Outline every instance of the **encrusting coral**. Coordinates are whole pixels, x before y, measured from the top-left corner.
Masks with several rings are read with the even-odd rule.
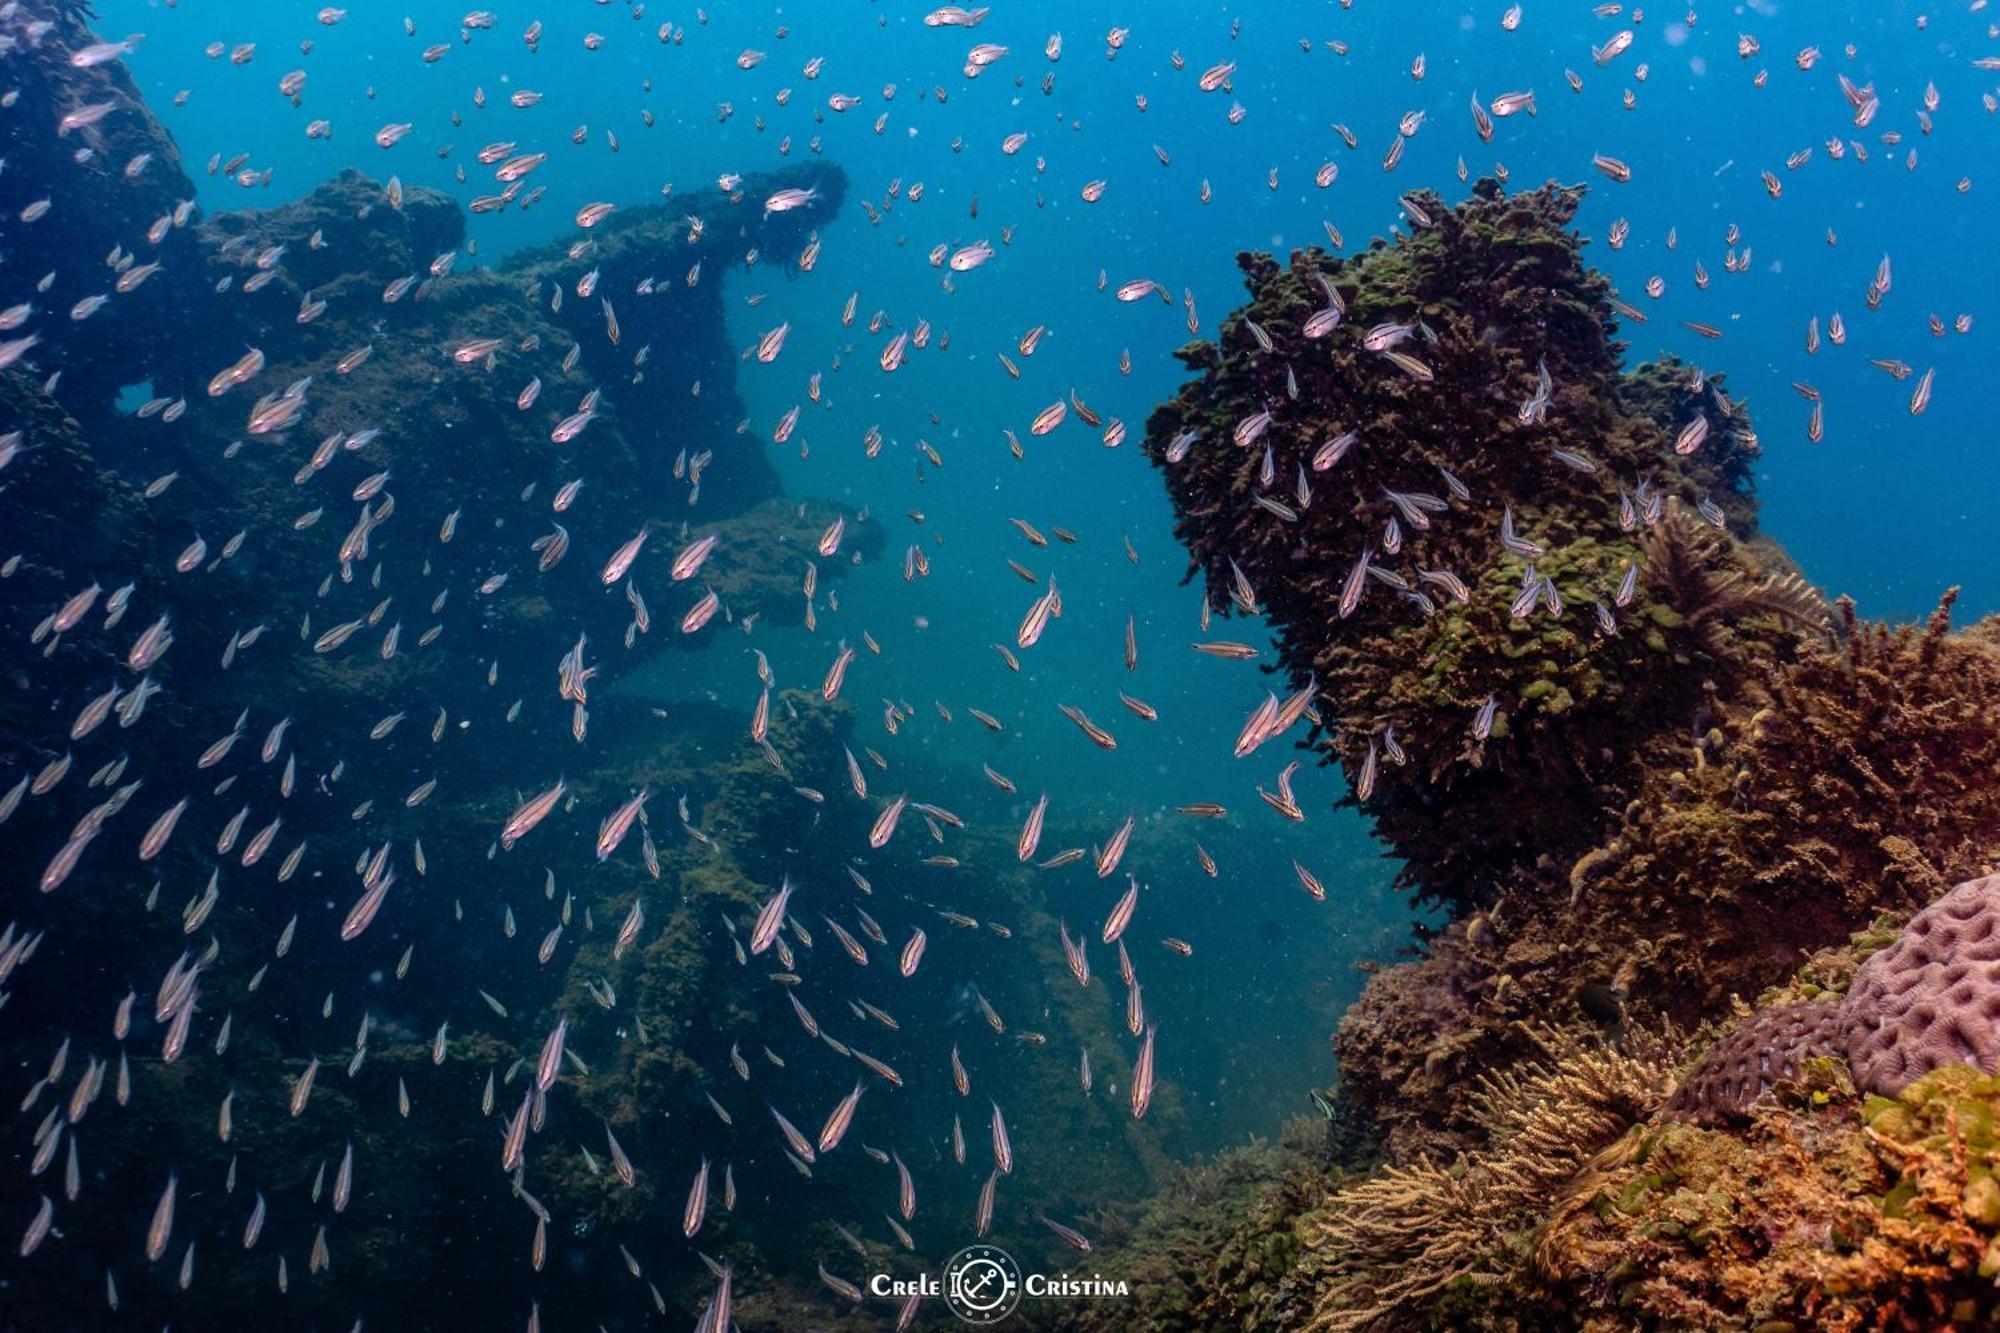
[[[1536,1282],[1558,1296],[1579,1329],[1923,1329],[1991,1327],[2000,1314],[1994,1279],[2000,1272],[2000,1145],[1993,1130],[2000,1110],[2000,1080],[1967,1064],[1941,1064],[1891,1097],[1859,1097],[1838,1058],[1807,1060],[1749,1122],[1723,1131],[1667,1119],[1633,1132],[1602,1159],[1601,1170],[1571,1187],[1538,1238]]]
[[[1919,1330],[1990,1327],[2000,1308],[1992,1278],[2000,1267],[2000,1192],[1995,1180],[1994,1114],[2000,1107],[2000,1081],[1963,1065],[1939,1070],[1907,1088],[1899,1099],[1860,1101],[1830,1061],[1791,1087],[1794,1095],[1733,1133],[1669,1121],[1635,1131],[1592,1179],[1566,1196],[1536,1245],[1537,1276],[1579,1329]]]

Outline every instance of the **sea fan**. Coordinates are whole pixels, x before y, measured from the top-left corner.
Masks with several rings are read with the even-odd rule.
[[[1712,655],[1725,655],[1728,646],[1717,629],[1765,617],[1800,633],[1831,636],[1831,611],[1824,597],[1793,570],[1758,574],[1744,565],[1721,534],[1688,517],[1677,503],[1671,503],[1662,519],[1644,536],[1645,569],[1650,586],[1701,638]]]

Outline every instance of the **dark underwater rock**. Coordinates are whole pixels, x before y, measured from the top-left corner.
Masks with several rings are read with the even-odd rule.
[[[0,65],[18,100],[0,112],[0,249],[6,275],[4,304],[32,300],[39,346],[30,356],[63,367],[64,401],[79,416],[108,403],[120,387],[140,378],[159,346],[162,330],[191,314],[198,300],[199,244],[191,232],[195,193],[172,137],[147,108],[123,63],[116,60],[79,69],[70,57],[101,39],[87,27],[85,6],[42,0],[20,0],[0,26],[0,40],[16,44]],[[113,254],[131,256],[128,265],[158,262],[160,270],[128,293],[116,294]],[[59,126],[66,114],[107,103],[112,109],[98,121],[64,133]],[[69,317],[78,301],[110,296],[109,304],[81,321]],[[48,211],[36,221],[23,221],[23,210],[46,199]],[[152,243],[147,233],[164,220],[160,241]],[[35,290],[45,275],[53,278],[46,292]]]
[[[105,1060],[107,1093],[78,1137],[84,1195],[11,1295],[6,1320],[41,1329],[93,1322],[112,1270],[124,1319],[243,1326],[269,1317],[286,1261],[285,1318],[302,1326],[450,1328],[518,1322],[520,1285],[491,1275],[525,1265],[541,1208],[551,1215],[536,1295],[553,1307],[698,1311],[713,1282],[678,1228],[689,1183],[717,1140],[688,1130],[731,1113],[740,1133],[713,1178],[782,1206],[710,1215],[699,1246],[734,1265],[742,1324],[798,1328],[826,1313],[813,1265],[843,1242],[781,1203],[803,1185],[766,1123],[756,1033],[793,1055],[784,1109],[806,1125],[850,1088],[858,1049],[904,1070],[907,1089],[872,1079],[858,1127],[890,1096],[912,1120],[944,1127],[960,1098],[888,1025],[815,997],[828,1041],[802,1036],[775,960],[741,958],[728,933],[798,872],[802,920],[842,910],[858,891],[843,873],[874,812],[803,786],[855,749],[853,702],[775,690],[764,745],[748,737],[750,628],[799,623],[849,569],[884,549],[882,524],[821,501],[784,496],[738,396],[724,303],[795,271],[846,189],[839,167],[811,161],[721,195],[625,206],[578,238],[479,267],[453,199],[346,172],[295,202],[167,224],[160,271],[83,322],[38,310],[50,344],[0,374],[0,410],[21,436],[0,479],[0,560],[20,554],[0,592],[0,752],[9,780],[62,766],[64,727],[106,685],[134,683],[122,660],[141,629],[165,616],[175,642],[151,670],[162,691],[130,738],[112,721],[77,741],[69,776],[15,810],[5,830],[25,876],[36,874],[117,772],[122,795],[59,893],[34,900],[3,938],[11,1057],[47,1067],[43,1034],[78,1031],[71,1073]],[[1070,1063],[981,1025],[964,1056],[981,1088],[1017,1088],[1020,1141],[1052,1141],[1082,1116],[1138,1150],[1064,1165],[1061,1188],[1076,1201],[1138,1193],[1164,1163],[1159,1138],[1186,1117],[1165,1088],[1143,1125],[1115,1098],[1083,1099]],[[93,272],[116,243],[139,264],[159,201],[84,174],[62,188],[103,208],[93,227],[35,232],[61,276]],[[1038,1017],[1043,959],[979,981],[990,1002],[1064,1046],[1087,1032],[1109,1079],[1128,1076],[1109,1013],[1075,998]],[[498,1135],[559,1012],[571,1052],[517,1182],[500,1168]],[[174,958],[201,960],[187,1051],[171,1061],[150,1001],[114,1041],[108,1027],[120,994],[152,991]],[[910,1013],[951,1011],[976,956],[957,938],[935,938],[924,971],[899,990]],[[963,877],[950,901],[991,916],[1011,914],[1031,877],[996,833],[985,858],[1018,878]],[[134,583],[128,619],[107,628],[102,606],[64,635],[34,630],[93,580]],[[814,1191],[879,1201],[894,1178],[854,1148],[818,1162]],[[171,1170],[181,1184],[172,1260],[141,1270],[138,1231]],[[373,922],[346,939],[363,842],[397,874]],[[569,799],[511,851],[496,836],[526,794],[563,780]],[[608,859],[592,858],[598,819],[645,788],[651,817]],[[905,1145],[928,1216],[942,1218],[962,1173]],[[935,893],[946,872],[883,860],[866,868],[897,899]],[[194,800],[176,835],[148,862],[133,855],[142,834],[182,796]],[[585,701],[555,696],[565,649],[599,672]],[[322,1186],[351,1146],[357,1168],[352,1207],[330,1210]],[[43,1188],[19,1171],[0,1190],[3,1215],[31,1217]],[[1012,1244],[1037,1198],[1009,1181],[999,1234]],[[669,577],[675,552],[709,534],[719,540],[697,578]],[[813,209],[765,215],[761,200],[785,185],[814,190]],[[0,186],[94,166],[44,154]],[[626,578],[604,580],[610,555],[642,532],[647,542]],[[259,1196],[270,1208],[261,1247],[242,1252],[244,1219]],[[27,74],[66,87],[62,49],[52,43]],[[180,1293],[171,1270],[193,1241],[200,1284]],[[721,609],[699,634],[680,622],[711,590]],[[306,404],[298,423],[254,430],[289,399]],[[222,825],[272,834],[261,861]],[[117,113],[173,147],[132,97]],[[567,443],[552,435],[589,401],[595,413]],[[613,1132],[634,1168],[630,1187],[609,1164]],[[836,517],[846,522],[837,557],[816,549]],[[615,1246],[627,1246],[652,1289],[628,1276]],[[293,1111],[292,1091],[311,1067],[316,1090]],[[739,1039],[760,1081],[731,1072]],[[878,1245],[881,1268],[915,1262]]]
[[[57,609],[96,582],[103,600],[115,593],[122,573],[142,567],[149,553],[150,527],[138,486],[105,470],[75,420],[19,372],[0,373],[0,416],[19,437],[17,454],[0,475],[0,503],[8,514],[0,563],[14,562],[0,581],[0,638],[26,650],[0,681],[0,763],[8,772],[38,767],[59,755],[41,749],[51,709],[68,694],[71,679],[111,684],[122,667],[109,644],[82,636],[67,637],[51,628]],[[10,497],[35,496],[34,504],[6,503]]]

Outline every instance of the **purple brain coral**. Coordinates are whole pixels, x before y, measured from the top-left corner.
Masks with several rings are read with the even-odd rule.
[[[1753,1105],[1808,1058],[1845,1055],[1859,1089],[1892,1097],[1935,1068],[1968,1063],[1989,1074],[2000,1070],[2000,873],[1961,883],[1914,916],[1894,942],[1869,957],[1859,968],[1845,997],[1774,1007],[1752,1015],[1719,1039],[1676,1089],[1662,1110],[1668,1117],[1712,1126],[1748,1116]]]
[[[1752,1107],[1776,1082],[1792,1076],[1804,1059],[1842,1054],[1845,1029],[1843,1003],[1830,999],[1768,1008],[1739,1023],[1711,1047],[1699,1065],[1678,1085],[1664,1109],[1671,1118],[1712,1126],[1748,1116]]]
[[[1925,1074],[1944,1065],[1967,1063],[1989,1073],[2000,1070],[2000,874],[1960,883],[1914,917],[1895,942],[1868,958],[1858,970],[1845,1000],[1846,1052],[1858,1088],[1891,1096]]]

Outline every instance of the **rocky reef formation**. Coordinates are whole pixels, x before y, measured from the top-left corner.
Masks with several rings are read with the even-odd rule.
[[[1127,1231],[1106,1230],[1159,1271],[1163,1292],[1148,1299],[1147,1327],[1190,1330],[1221,1325],[1347,1331],[1369,1329],[1763,1330],[1984,1328],[2000,1317],[1993,1279],[2000,1271],[1999,1057],[1936,1040],[1958,1020],[1980,1025],[1995,992],[1985,970],[2000,878],[1966,882],[1911,918],[1886,917],[1843,944],[1825,949],[1705,1048],[1671,1029],[1630,1028],[1614,1043],[1590,1028],[1533,1029],[1534,1056],[1483,1076],[1473,1092],[1481,1142],[1450,1160],[1421,1157],[1355,1177],[1328,1138],[1295,1134],[1194,1171]],[[1894,1091],[1871,1095],[1855,1083],[1890,1061]],[[1241,1183],[1225,1207],[1204,1197],[1202,1182],[1228,1178]],[[1887,991],[1912,1003],[1884,1005],[1883,977],[1905,978]]]
[[[51,1329],[96,1323],[107,1302],[141,1322],[250,1323],[287,1281],[286,1319],[442,1328],[525,1319],[526,1296],[485,1279],[499,1262],[523,1272],[546,1209],[546,1301],[696,1316],[712,1282],[677,1230],[704,1145],[686,1127],[717,1120],[735,1030],[793,1020],[782,990],[738,964],[724,929],[770,896],[794,854],[829,866],[865,838],[868,815],[849,806],[830,818],[796,790],[803,774],[837,771],[853,713],[814,694],[779,693],[764,749],[744,735],[748,705],[675,704],[668,722],[628,680],[642,665],[748,626],[799,623],[809,560],[822,591],[882,547],[880,526],[831,505],[783,496],[734,387],[738,356],[723,326],[724,289],[783,280],[845,189],[840,168],[820,161],[746,181],[740,194],[619,209],[575,245],[476,266],[458,201],[349,172],[278,208],[202,217],[174,146],[115,57],[74,62],[95,41],[81,6],[25,0],[0,21],[11,98],[0,115],[7,306],[26,302],[35,341],[0,371],[0,588],[0,825],[18,889],[0,947],[9,1061],[41,1071],[74,1040],[61,1088],[36,1087],[28,1131],[87,1074],[104,1094],[48,1119],[38,1140],[77,1154],[75,1182],[8,1172],[0,1215],[25,1222],[47,1193],[60,1209],[57,1237],[11,1278],[10,1320]],[[767,1242],[756,1220],[716,1217],[704,1246],[735,1263],[744,1325],[793,1328],[828,1304],[802,1251]],[[575,1058],[520,1182],[498,1169],[497,1132],[522,1095],[517,1072],[562,1012]],[[343,940],[361,840],[393,853],[399,879],[367,933]],[[169,1054],[150,996],[177,956],[202,970],[186,1053]],[[587,875],[594,817],[653,784],[652,827]],[[513,855],[494,836],[524,794],[564,774],[576,801]],[[141,1223],[170,1170],[182,1188],[174,1262],[145,1266]],[[554,701],[555,662],[582,635],[599,677],[584,708]],[[793,1171],[772,1148],[747,1148],[731,1164],[747,1189],[784,1188]],[[58,893],[28,887],[80,823],[100,825]],[[719,539],[700,580],[670,580],[665,562],[696,534]],[[187,816],[156,857],[134,857],[141,835],[184,794]],[[764,216],[760,199],[782,185],[817,191],[813,209]],[[601,568],[640,532],[654,533],[628,577],[606,587]],[[134,640],[157,623],[172,643],[147,669],[129,666]],[[850,1086],[852,1064],[800,1079],[830,1103]],[[328,1206],[323,1187],[351,1151],[353,1206]],[[711,589],[721,608],[704,636],[675,625]],[[821,1188],[880,1191],[884,1179],[833,1169]],[[630,1189],[608,1168],[607,1125],[633,1164]],[[260,1249],[239,1241],[254,1199],[268,1203]],[[150,997],[114,1038],[111,1015],[129,989]],[[839,560],[814,556],[835,517],[847,519]],[[647,929],[623,951],[613,937],[636,903]],[[199,1238],[199,1281],[176,1284],[183,1248]],[[325,1061],[309,1102],[287,1106],[298,1078]],[[863,1047],[908,1068],[910,1056],[880,1036]],[[90,723],[85,705],[108,690],[121,706]],[[414,1244],[478,1227],[479,1245]],[[98,593],[72,622],[57,611],[96,583]]]
[[[1311,1237],[1301,1224],[1347,1174],[1337,1161],[1345,1146],[1331,1122],[1301,1118],[1286,1125],[1276,1141],[1260,1141],[1173,1170],[1146,1196],[1108,1208],[1098,1217],[1095,1244],[1116,1255],[1116,1269],[1132,1286],[1130,1301],[1078,1302],[1047,1313],[1047,1326],[1087,1333],[1111,1333],[1134,1328],[1153,1330],[1259,1329],[1295,1327],[1311,1316],[1315,1295],[1314,1274],[1302,1264]]]
[[[1619,374],[1608,283],[1583,265],[1579,243],[1564,231],[1579,197],[1557,188],[1508,197],[1488,180],[1457,210],[1430,195],[1412,196],[1433,225],[1347,260],[1316,249],[1295,253],[1288,268],[1261,254],[1240,257],[1253,299],[1224,322],[1219,342],[1191,344],[1180,358],[1201,375],[1149,420],[1146,445],[1165,473],[1181,536],[1220,610],[1232,605],[1232,562],[1245,573],[1297,685],[1316,679],[1326,704],[1324,749],[1357,779],[1374,751],[1381,767],[1365,802],[1418,893],[1459,908],[1479,907],[1539,860],[1588,850],[1609,805],[1636,791],[1635,743],[1702,699],[1702,675],[1735,618],[1675,611],[1669,579],[1710,580],[1741,597],[1761,585],[1733,543],[1663,516],[1668,500],[1725,502],[1748,532],[1748,469],[1756,439],[1718,378],[1672,362],[1645,370],[1630,389]],[[1551,584],[1568,614],[1510,613],[1529,566]],[[1811,624],[1824,613],[1807,592],[1760,588],[1774,618]],[[1676,454],[1676,432],[1696,418],[1711,424],[1700,453]],[[1618,604],[1621,633],[1598,633],[1590,624],[1592,603]],[[1317,340],[1303,332],[1319,311],[1343,307],[1342,327]],[[1488,697],[1499,703],[1487,734],[1474,735],[1474,719]],[[1529,414],[1540,367],[1552,382],[1545,408]],[[1620,495],[1658,521],[1620,522]],[[1621,577],[1638,568],[1647,585],[1620,599]],[[1367,551],[1371,564],[1345,604],[1354,563]],[[1253,323],[1287,353],[1265,353],[1247,326]]]
[[[1370,1101],[1383,1107],[1395,1142],[1403,1125],[1412,1141],[1457,1124],[1457,1081],[1510,1054],[1517,1025],[1554,1012],[1602,1017],[1610,1029],[1665,1016],[1686,1028],[1727,1013],[1732,995],[1752,995],[1788,976],[1798,958],[1859,928],[1884,909],[1915,906],[1993,861],[2000,791],[1985,777],[2000,759],[2000,622],[1950,634],[1947,602],[1925,627],[1860,625],[1844,610],[1837,644],[1809,644],[1765,675],[1746,675],[1735,699],[1709,694],[1685,731],[1656,737],[1639,752],[1652,764],[1632,801],[1608,813],[1600,844],[1571,862],[1547,865],[1494,910],[1451,926],[1422,962],[1378,976],[1342,1028],[1340,1052]]]
[[[1419,960],[1377,972],[1337,1033],[1343,1100],[1376,1126],[1388,1165],[1300,1220],[1320,1327],[1519,1326],[1521,1313],[1588,1297],[1529,1260],[1559,1197],[1591,1196],[1629,1134],[1746,1136],[1746,1119],[1853,1050],[1854,1010],[1811,983],[1718,1042],[1708,1063],[1677,1079],[1687,1039],[1888,912],[1910,912],[1994,863],[2000,843],[2000,620],[1953,632],[1950,593],[1924,626],[1877,626],[1818,596],[1756,527],[1753,429],[1717,375],[1672,360],[1621,370],[1612,295],[1569,227],[1578,195],[1559,186],[1511,196],[1484,180],[1455,208],[1422,191],[1409,197],[1412,233],[1343,259],[1318,250],[1241,257],[1251,301],[1181,357],[1199,376],[1152,417],[1146,445],[1165,477],[1192,564],[1218,610],[1256,610],[1274,625],[1293,688],[1318,685],[1317,749],[1345,769],[1409,888],[1453,915]],[[1902,1005],[1877,1041],[1982,1060],[1990,1039],[1975,964],[1935,975],[1914,943],[1878,1005]],[[1690,1317],[1661,1297],[1660,1325]],[[1814,1301],[1797,1266],[1794,1304]]]
[[[1001,1188],[990,1235],[1024,1255],[1062,1244],[1031,1219],[1146,1191],[1185,1115],[1168,1087],[1142,1123],[1117,1099],[1080,1090],[1070,1053],[1090,1042],[1107,1082],[1131,1075],[1113,1007],[1045,993],[1053,915],[1003,830],[970,831],[955,853],[1005,872],[949,878],[903,845],[859,861],[876,810],[822,784],[858,749],[852,704],[779,685],[755,740],[754,628],[801,624],[884,539],[880,524],[831,504],[783,495],[739,396],[722,303],[791,280],[843,198],[841,169],[817,160],[681,202],[621,207],[567,243],[479,263],[455,199],[348,172],[279,207],[206,216],[115,57],[80,68],[70,58],[95,41],[75,6],[25,0],[3,21],[21,97],[0,113],[9,159],[0,194],[13,220],[46,189],[49,209],[6,225],[10,303],[28,300],[39,340],[0,370],[0,795],[0,841],[23,889],[0,932],[8,1062],[51,1074],[31,1092],[23,1128],[79,1163],[0,1179],[0,1217],[25,1221],[51,1197],[58,1231],[9,1278],[11,1320],[50,1329],[89,1323],[113,1291],[120,1319],[237,1326],[283,1311],[300,1326],[450,1328],[549,1321],[695,1320],[716,1282],[703,1258],[730,1264],[743,1328],[880,1327],[881,1313],[836,1296],[814,1269],[908,1272],[963,1240],[980,1190],[970,1167],[900,1141],[923,1212],[903,1215],[915,1242],[862,1241],[898,1203],[896,1168],[852,1148],[802,1173],[767,1120],[766,1099],[806,1124],[868,1077],[857,1138],[901,1124],[979,1129],[933,1037],[887,1012],[947,1014],[971,985],[997,1016],[958,1030],[975,1089],[1005,1088],[1023,1159]],[[822,918],[861,922],[947,886],[970,931],[937,926],[922,970],[866,1015],[845,964],[789,970]],[[790,873],[801,923],[760,960],[736,941]],[[1031,1150],[1085,1122],[1136,1151],[1058,1164]],[[144,1223],[170,1171],[181,1189],[172,1260],[144,1261]],[[163,974],[199,960],[183,1048],[151,1001]],[[513,848],[496,836],[523,799],[561,780],[565,800]],[[652,801],[615,856],[594,856],[597,820],[645,790]],[[561,1015],[569,1021],[559,1086],[528,1095],[540,1044]],[[56,893],[25,888],[79,827],[97,827]],[[537,1103],[520,1171],[500,1169],[501,1130],[529,1095]],[[371,925],[346,929],[375,858],[397,876]],[[689,1185],[709,1167],[715,1196],[697,1241],[683,1233]],[[702,671],[667,698],[650,683],[708,655],[738,674]],[[186,814],[150,860],[134,849],[183,794]],[[134,667],[132,644],[149,624],[171,631],[158,660]],[[813,191],[811,208],[765,214],[760,201],[781,187]],[[669,572],[676,551],[715,537],[697,578]],[[107,103],[90,125],[56,134],[66,109]],[[121,997],[144,992],[128,1027],[111,1023]],[[351,1159],[352,1200],[324,1186]],[[604,569],[635,538],[644,539],[622,576]],[[896,772],[916,790],[944,788],[940,775]],[[111,298],[69,319],[85,292]],[[241,1243],[254,1206],[263,1239]]]
[[[159,333],[175,315],[193,316],[200,305],[200,246],[192,230],[200,215],[177,146],[147,106],[121,60],[77,66],[73,58],[101,40],[89,29],[87,7],[55,0],[21,0],[0,21],[0,59],[6,71],[9,105],[0,116],[0,212],[8,306],[27,300],[36,308],[31,331],[43,356],[63,368],[67,403],[107,402],[164,343]],[[72,316],[80,306],[109,298],[109,303],[80,319]],[[158,270],[131,278],[134,268],[155,262]],[[119,317],[119,306],[144,312],[136,317]]]

